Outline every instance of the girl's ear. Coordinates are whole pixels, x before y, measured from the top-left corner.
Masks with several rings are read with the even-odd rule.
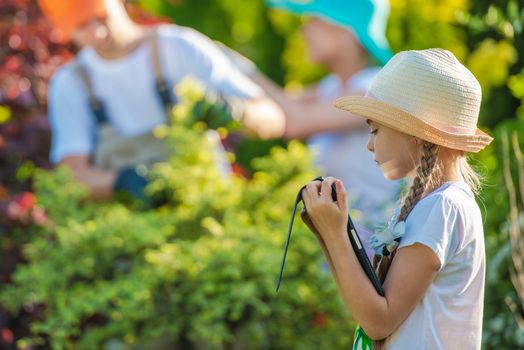
[[[415,137],[412,137],[411,139],[411,143],[414,145],[417,145],[421,142],[418,141],[420,140]]]

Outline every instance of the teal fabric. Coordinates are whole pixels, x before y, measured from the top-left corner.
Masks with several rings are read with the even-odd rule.
[[[315,16],[336,24],[352,31],[357,37],[360,42],[375,59],[383,65],[392,57],[392,53],[389,47],[385,34],[389,12],[389,3],[385,0],[266,0],[269,6],[283,9],[296,14],[303,15]]]

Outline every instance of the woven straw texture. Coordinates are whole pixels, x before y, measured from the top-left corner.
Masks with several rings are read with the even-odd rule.
[[[481,98],[481,88],[473,74],[465,67],[448,51],[440,49],[429,49],[417,51],[404,51],[394,56],[375,77],[366,96],[348,96],[337,99],[334,103],[335,107],[348,111],[413,136],[446,147],[471,152],[477,152],[485,147],[492,141],[491,137],[477,128],[477,124]]]

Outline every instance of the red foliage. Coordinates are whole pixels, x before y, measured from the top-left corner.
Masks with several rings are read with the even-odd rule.
[[[28,240],[32,227],[49,225],[50,221],[42,208],[37,205],[35,195],[31,193],[31,179],[21,181],[17,176],[17,171],[24,162],[29,162],[38,167],[49,167],[48,156],[50,136],[46,115],[47,85],[52,75],[59,66],[73,57],[73,48],[57,43],[55,34],[49,24],[42,16],[34,0],[1,0],[0,5],[0,41],[2,45],[0,52],[0,105],[10,109],[10,119],[0,124],[0,255],[2,259],[0,266],[0,283],[9,283],[11,274],[22,259],[20,243]],[[29,333],[29,314],[11,315],[0,308],[0,349],[15,349],[16,340]]]
[[[233,174],[239,177],[246,178],[244,179],[249,179],[251,178],[251,174],[240,164],[237,162],[235,162],[231,165]]]
[[[47,21],[41,14],[35,1],[25,0],[3,0],[0,6],[0,41],[7,44],[4,50],[0,51],[0,103],[10,105],[20,105],[26,108],[45,106],[47,97],[47,83],[57,67],[70,59],[73,55],[71,47],[59,44],[56,40],[57,36]]]
[[[321,328],[325,328],[328,326],[329,320],[329,316],[324,313],[320,312],[316,312],[313,317],[312,324],[316,327]]]
[[[14,340],[14,337],[12,331],[7,328],[3,328],[0,333],[2,338],[3,342],[8,344],[12,344]]]
[[[0,104],[8,108],[11,116],[9,120],[0,125],[0,200],[6,200],[9,194],[30,189],[30,181],[21,182],[16,176],[17,168],[26,161],[30,161],[37,166],[48,167],[49,131],[45,114],[47,95],[47,85],[52,75],[59,66],[73,57],[73,48],[56,42],[56,35],[47,21],[41,14],[35,0],[3,0],[0,4],[0,42],[5,43],[0,51]]]
[[[31,179],[20,180],[17,173],[21,165],[29,161],[35,167],[51,168],[48,159],[50,140],[50,134],[46,116],[48,84],[56,69],[73,57],[76,50],[74,46],[61,44],[58,35],[42,15],[35,0],[0,0],[0,41],[2,45],[0,49],[0,106],[9,108],[10,120],[0,120],[0,255],[2,259],[0,266],[0,283],[9,283],[16,265],[23,261],[20,245],[29,239],[31,228],[52,225],[43,208],[38,206],[35,195],[31,191]],[[32,318],[37,317],[38,312],[30,311],[16,315],[11,315],[0,308],[0,349],[16,349],[15,340],[29,334],[29,325]],[[134,6],[129,6],[130,14],[137,22],[144,24],[154,24],[167,21],[148,15]]]

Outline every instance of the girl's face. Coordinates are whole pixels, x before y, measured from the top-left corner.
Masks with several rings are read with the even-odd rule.
[[[370,137],[367,146],[368,150],[374,153],[374,159],[384,174],[385,178],[392,180],[396,180],[408,176],[413,177],[416,175],[416,171],[421,155],[420,145],[413,142],[414,138],[410,136],[374,122],[368,120],[368,124],[370,128]]]
[[[302,27],[302,31],[312,60],[317,63],[324,64],[328,64],[339,56],[341,51],[348,51],[357,54],[361,54],[363,49],[353,34],[348,30],[317,17],[310,17]]]

